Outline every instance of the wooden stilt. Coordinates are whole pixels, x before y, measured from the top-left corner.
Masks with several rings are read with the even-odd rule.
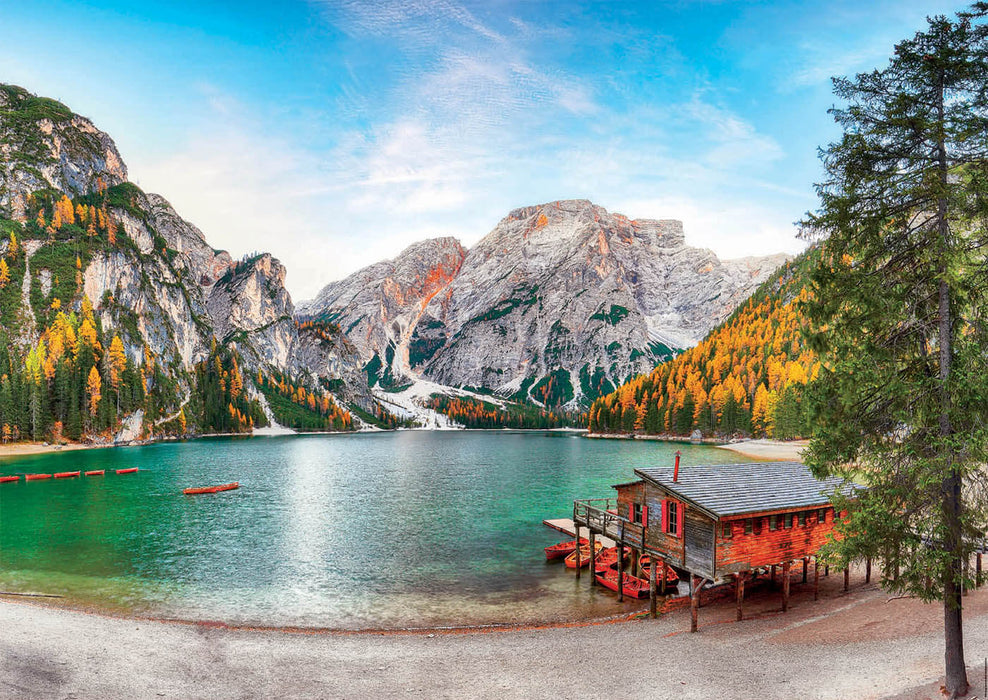
[[[575,563],[576,564],[575,573],[576,578],[579,579],[581,575],[582,563],[581,558],[580,535],[580,529],[579,525],[575,525],[577,546],[575,552],[576,552]],[[590,530],[590,536],[593,536],[593,532]],[[575,510],[574,512],[574,518],[575,516]]]
[[[744,587],[746,573],[736,573],[736,591],[737,605],[736,618],[739,622],[743,620],[743,609]]]
[[[808,580],[808,564],[809,558],[805,556],[802,560],[802,583],[806,584]]]
[[[595,534],[592,530],[589,532],[590,554],[590,561],[591,581],[590,583],[591,587],[598,585],[594,574],[596,573],[596,561],[597,557],[596,552],[596,538]]]
[[[667,565],[664,559],[662,561],[662,577],[660,583],[659,582],[661,595],[666,596],[667,580],[667,574],[666,567]]]
[[[624,562],[623,557],[624,551],[624,540],[622,536],[618,546],[617,572],[618,598],[618,602],[623,602],[624,594],[623,595],[624,569]]]
[[[653,555],[651,559],[651,564],[649,574],[649,587],[650,609],[650,615],[654,620],[657,616],[657,593],[656,589],[657,571],[659,564],[658,558]]]
[[[775,588],[776,582],[776,568],[777,568],[775,564],[771,565],[770,584],[770,588]]]
[[[870,583],[871,576],[872,562],[870,557],[866,559],[866,569],[865,584]]]
[[[699,590],[700,592],[700,586],[699,581],[695,575],[691,573],[690,576],[691,603],[691,633],[695,633],[698,628]]]
[[[846,593],[849,589],[849,566],[845,566],[844,571],[844,580],[843,589]]]
[[[790,562],[784,562],[782,565],[782,611],[787,612],[789,604],[790,580]]]
[[[975,579],[976,587],[980,588],[982,581],[982,553],[979,551],[976,555],[976,575]]]
[[[819,600],[819,586],[820,570],[818,558],[814,558],[814,599],[815,601]]]

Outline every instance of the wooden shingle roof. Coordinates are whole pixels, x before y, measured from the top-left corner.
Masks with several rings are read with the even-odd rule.
[[[837,477],[819,480],[813,476],[808,467],[798,462],[763,462],[751,463],[707,465],[680,465],[678,482],[673,482],[673,467],[662,467],[635,469],[636,474],[697,505],[716,517],[720,517],[767,511],[823,506],[829,503],[829,496],[843,481]]]

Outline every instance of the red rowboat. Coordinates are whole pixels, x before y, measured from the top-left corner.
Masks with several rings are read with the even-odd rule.
[[[649,596],[649,585],[648,581],[625,573],[622,578],[622,588],[624,595],[636,598],[644,598]],[[602,585],[616,592],[618,591],[618,572],[614,569],[607,568],[606,570],[597,572],[595,578]]]
[[[138,467],[131,467],[133,468],[117,469],[116,472],[118,474],[125,474],[134,473],[138,471]]]
[[[571,540],[552,545],[544,548],[546,559],[549,561],[564,557],[574,551],[577,545],[576,540]],[[589,544],[587,538],[580,538],[580,546]]]
[[[582,543],[579,549],[580,559],[580,567],[588,566],[590,561],[590,548],[589,543],[583,545]],[[577,568],[576,563],[576,558],[577,552],[574,547],[574,551],[565,558],[564,562],[567,568]],[[595,542],[595,550],[599,553],[602,547],[601,542]]]
[[[9,476],[0,476],[0,483],[15,482],[19,480],[19,476],[13,475]]]
[[[664,573],[667,583],[675,583],[679,578],[677,572],[663,561],[660,561],[659,568],[656,573],[657,581],[661,581],[661,577]],[[639,558],[639,565],[641,573],[641,577],[648,580],[650,574],[651,562],[651,556],[648,554],[642,554]]]
[[[105,474],[105,470],[91,470],[89,471],[85,471],[84,475],[87,476],[101,476]]]
[[[28,474],[24,476],[26,481],[41,480],[53,478],[51,474]]]
[[[595,565],[596,573],[600,573],[612,567],[616,566],[618,558],[618,546],[603,549],[596,558]],[[630,547],[625,547],[623,560],[626,561],[630,557],[631,551]]]
[[[63,472],[54,474],[54,478],[58,479],[63,478],[71,478],[80,476],[80,471],[73,471],[71,472]]]
[[[183,494],[190,495],[212,493],[231,490],[239,488],[239,482],[231,482],[231,483],[220,485],[207,487],[193,488],[187,488],[183,490]]]

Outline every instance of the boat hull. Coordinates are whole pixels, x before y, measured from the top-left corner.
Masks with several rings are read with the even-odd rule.
[[[26,481],[31,481],[51,479],[53,475],[49,474],[28,474],[24,477]]]
[[[102,476],[105,474],[105,470],[91,470],[89,471],[84,472],[85,477],[86,476]]]
[[[624,595],[639,599],[649,597],[649,586],[648,581],[629,574],[624,574],[622,578],[622,588]],[[598,583],[611,590],[617,592],[618,590],[618,572],[612,568],[604,572],[597,573],[595,577]]]
[[[575,551],[577,545],[575,540],[571,540],[558,543],[544,548],[546,560],[550,561],[563,558]],[[588,545],[588,540],[584,538],[580,538],[580,546]]]
[[[79,477],[80,475],[80,471],[74,471],[68,472],[55,473],[53,478],[59,479]]]
[[[116,470],[116,474],[125,474],[134,473],[138,471],[138,467],[131,467],[133,468],[118,469]]]
[[[12,475],[10,476],[0,476],[0,483],[4,483],[15,482],[19,480],[19,476]]]
[[[589,542],[587,545],[581,546],[579,551],[580,555],[580,568],[590,565],[590,549]],[[575,550],[565,558],[564,562],[567,568],[577,569],[576,558],[577,551]],[[595,542],[595,548],[597,553],[599,553],[603,546],[598,542]]]
[[[232,490],[239,488],[239,481],[226,484],[207,487],[187,488],[182,491],[186,495],[192,495],[214,493]]]

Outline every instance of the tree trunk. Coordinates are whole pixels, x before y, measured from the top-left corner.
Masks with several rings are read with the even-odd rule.
[[[944,574],[945,689],[952,698],[966,694],[969,687],[964,659],[961,596],[961,556],[963,548],[961,521],[961,479],[946,441],[951,436],[949,381],[953,349],[952,345],[953,321],[951,314],[948,257],[951,248],[947,198],[948,166],[946,149],[944,96],[945,92],[945,75],[941,68],[938,84],[938,112],[939,130],[937,148],[938,162],[937,166],[941,189],[938,199],[937,224],[941,259],[938,292],[938,321],[940,400],[940,434],[944,441],[940,449],[947,475],[942,483],[943,494],[943,514],[947,528],[945,547],[949,562]]]

